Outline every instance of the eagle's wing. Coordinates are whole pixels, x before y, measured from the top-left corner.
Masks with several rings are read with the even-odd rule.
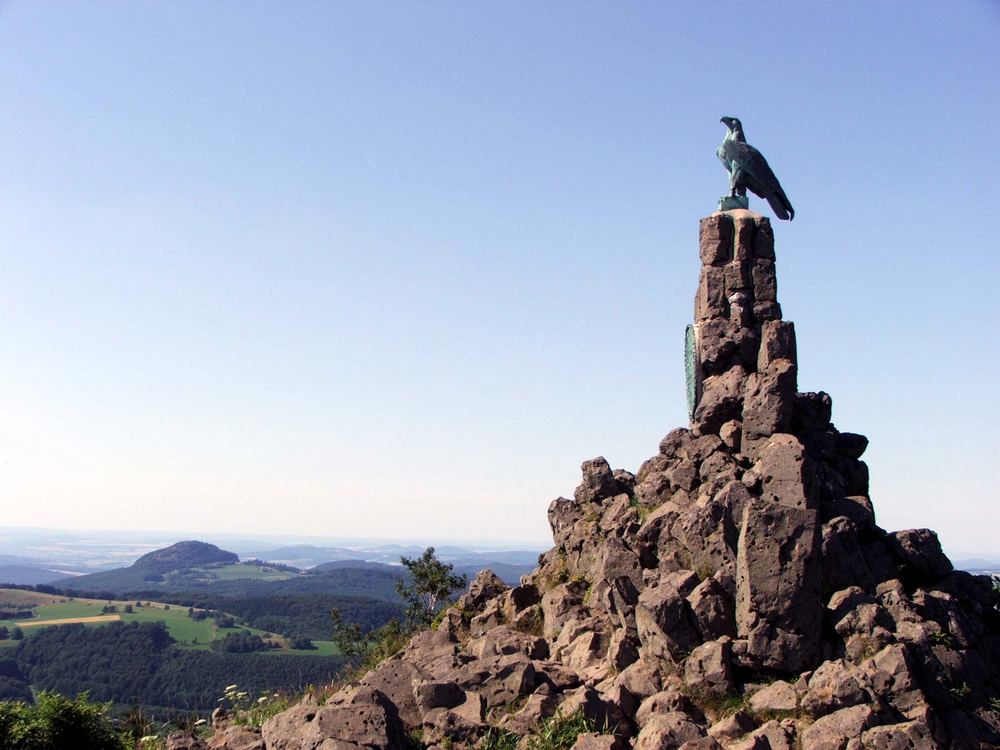
[[[750,144],[733,141],[724,144],[725,151],[744,173],[743,182],[746,187],[760,197],[767,201],[780,219],[791,219],[794,215],[794,211],[778,180],[763,155]]]

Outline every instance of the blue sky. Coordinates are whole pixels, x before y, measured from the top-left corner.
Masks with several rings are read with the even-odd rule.
[[[714,4],[620,3],[86,3],[0,3],[0,488],[7,525],[254,531],[354,536],[545,540],[548,501],[573,492],[582,460],[599,454],[634,471],[668,430],[686,423],[681,346],[697,279],[697,224],[727,187],[716,156],[724,114],[742,117],[748,139],[766,154],[796,209],[796,220],[776,226],[780,301],[798,331],[801,389],[831,392],[838,428],[868,434],[873,500],[884,528],[935,527],[951,551],[990,551],[1000,524],[995,474],[999,414],[997,332],[1000,81],[1000,5],[963,3]]]

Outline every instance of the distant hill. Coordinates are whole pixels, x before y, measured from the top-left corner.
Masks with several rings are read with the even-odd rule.
[[[0,564],[0,583],[7,583],[21,585],[29,585],[46,584],[66,577],[65,572],[54,571],[36,565],[26,564]]]
[[[130,567],[155,572],[167,572],[181,568],[201,566],[215,563],[230,564],[239,563],[239,557],[235,553],[223,550],[215,545],[195,540],[180,541],[166,548],[149,552],[140,558]]]
[[[192,540],[187,540],[145,554],[128,567],[68,578],[64,577],[49,582],[58,587],[81,591],[121,593],[125,591],[142,589],[165,582],[170,577],[183,580],[205,576],[207,568],[239,564],[238,555],[208,543]]]

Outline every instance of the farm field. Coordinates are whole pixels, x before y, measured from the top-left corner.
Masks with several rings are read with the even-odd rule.
[[[266,581],[277,581],[292,578],[299,574],[270,567],[246,563],[237,563],[218,567],[212,567],[207,570],[219,580],[239,580],[244,579]]]
[[[32,609],[35,616],[30,619],[14,619],[0,620],[0,625],[12,629],[19,626],[27,637],[34,629],[62,624],[77,623],[97,627],[114,621],[131,622],[163,622],[180,647],[188,649],[209,649],[212,641],[223,638],[228,633],[243,631],[283,643],[283,648],[264,652],[277,655],[290,654],[326,656],[339,653],[331,641],[315,641],[313,650],[296,650],[288,648],[285,639],[262,630],[242,625],[232,628],[218,628],[213,618],[197,620],[190,618],[186,608],[157,602],[142,601],[140,607],[136,607],[136,601],[69,598],[8,589],[0,589],[0,609],[14,605],[36,604]],[[18,642],[11,639],[0,640],[0,649],[16,646]],[[103,611],[108,606],[116,607],[114,612]],[[132,608],[132,612],[124,611],[127,606]]]

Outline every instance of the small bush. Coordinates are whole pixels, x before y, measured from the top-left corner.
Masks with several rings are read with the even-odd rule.
[[[8,750],[129,750],[127,743],[114,727],[107,715],[109,704],[90,703],[85,693],[73,699],[42,691],[34,705],[22,703],[0,703],[0,747]]]

